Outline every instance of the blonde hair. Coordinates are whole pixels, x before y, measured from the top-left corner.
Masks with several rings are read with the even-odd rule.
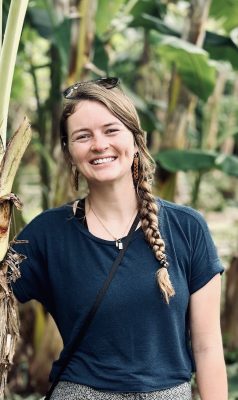
[[[81,85],[78,91],[76,100],[67,100],[64,107],[60,123],[61,146],[68,164],[71,165],[68,147],[67,126],[67,118],[74,113],[77,105],[80,101],[85,100],[97,101],[102,104],[126,126],[132,133],[138,149],[139,159],[139,175],[138,180],[134,183],[137,191],[138,207],[142,228],[146,239],[153,251],[156,258],[161,264],[156,274],[157,282],[167,304],[169,301],[170,297],[174,296],[175,292],[171,283],[168,271],[169,266],[165,250],[165,243],[161,235],[158,224],[158,207],[155,199],[152,193],[152,182],[155,169],[155,165],[154,161],[150,155],[145,142],[145,132],[141,129],[139,117],[132,102],[125,94],[122,90],[117,87],[108,89],[97,84],[91,82]]]

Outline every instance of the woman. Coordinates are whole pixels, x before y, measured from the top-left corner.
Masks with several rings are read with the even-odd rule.
[[[202,400],[227,400],[226,377],[219,320],[220,288],[220,275],[223,271],[206,224],[200,214],[190,208],[155,199],[151,191],[154,164],[147,150],[144,137],[135,108],[119,87],[117,78],[106,78],[99,80],[75,84],[64,92],[67,101],[61,119],[61,143],[64,154],[74,174],[75,186],[78,186],[79,173],[87,180],[89,193],[84,200],[44,212],[33,220],[21,233],[19,239],[28,239],[30,243],[17,245],[17,250],[27,256],[21,267],[22,277],[12,286],[16,297],[23,302],[34,298],[41,302],[52,315],[60,331],[65,347],[58,361],[54,363],[51,375],[53,380],[71,340],[76,322],[82,323],[124,242],[135,216],[139,213],[140,221],[117,272],[79,348],[75,351],[51,397],[55,399],[103,400],[140,399],[191,399],[191,376],[196,364],[196,375],[199,392]]]

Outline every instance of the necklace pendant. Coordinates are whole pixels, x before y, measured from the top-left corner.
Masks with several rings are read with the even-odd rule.
[[[122,250],[123,248],[123,244],[121,240],[119,239],[117,240],[116,241],[116,248],[117,246],[119,250]]]

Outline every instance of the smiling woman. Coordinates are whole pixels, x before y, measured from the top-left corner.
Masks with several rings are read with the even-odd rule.
[[[118,187],[119,182],[125,187],[133,189],[133,181],[131,171],[134,156],[137,152],[137,147],[134,141],[133,135],[129,129],[104,106],[100,103],[95,101],[83,100],[76,106],[75,111],[67,120],[68,138],[68,148],[72,165],[76,167],[86,179],[91,193],[93,189],[92,186],[97,182],[104,183],[104,191],[106,182]]]
[[[85,198],[42,213],[29,224],[20,235],[18,239],[28,239],[30,244],[19,244],[18,250],[28,258],[22,262],[22,276],[13,285],[14,293],[21,302],[34,298],[41,302],[54,318],[63,339],[64,347],[59,359],[54,364],[49,378],[54,381],[51,398],[61,400],[65,399],[122,400],[125,396],[129,400],[143,399],[152,400],[191,400],[191,376],[195,370],[202,400],[227,400],[226,378],[219,321],[220,275],[223,271],[205,221],[199,213],[187,207],[177,205],[155,198],[152,193],[152,182],[155,166],[146,146],[144,133],[133,103],[120,89],[116,78],[106,78],[95,81],[77,83],[64,92],[66,99],[60,125],[61,146],[77,187],[80,174],[87,180],[89,193]],[[95,307],[95,298],[100,299],[100,307]]]

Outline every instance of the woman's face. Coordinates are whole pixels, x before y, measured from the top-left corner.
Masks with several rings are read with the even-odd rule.
[[[76,107],[76,111],[67,119],[68,139],[68,146],[72,161],[72,164],[77,166],[77,168],[84,176],[89,183],[103,183],[124,180],[128,180],[128,184],[132,179],[131,170],[134,154],[138,151],[134,141],[133,135],[123,123],[117,118],[102,104],[96,101],[82,100]]]

